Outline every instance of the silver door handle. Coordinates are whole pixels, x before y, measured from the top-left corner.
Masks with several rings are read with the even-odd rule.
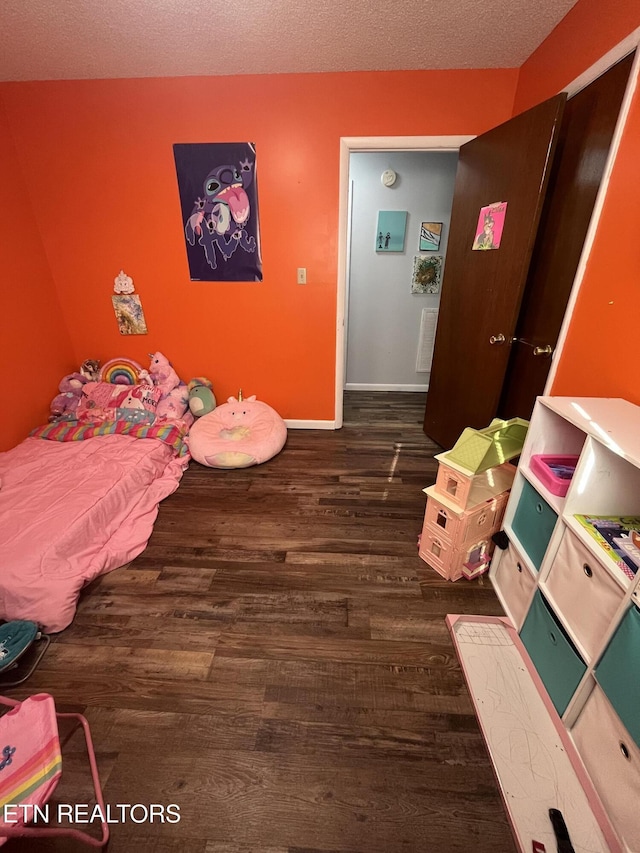
[[[500,345],[505,343],[506,339],[504,334],[500,333],[496,335],[492,335],[489,339],[489,343],[492,345]]]

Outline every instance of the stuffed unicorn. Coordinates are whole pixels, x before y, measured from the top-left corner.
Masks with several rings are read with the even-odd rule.
[[[188,394],[187,385],[181,382],[178,386],[162,397],[158,404],[155,415],[159,418],[179,418],[183,417],[188,408]]]
[[[166,357],[160,351],[150,355],[151,361],[149,372],[154,383],[161,391],[163,397],[177,387],[180,383],[179,377]]]

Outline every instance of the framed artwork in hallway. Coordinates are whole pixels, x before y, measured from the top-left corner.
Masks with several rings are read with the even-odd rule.
[[[419,251],[437,251],[440,247],[440,243],[442,234],[443,222],[422,222],[420,228]]]
[[[404,248],[407,215],[407,211],[379,211],[378,216],[376,234],[376,253],[395,252],[402,252]]]

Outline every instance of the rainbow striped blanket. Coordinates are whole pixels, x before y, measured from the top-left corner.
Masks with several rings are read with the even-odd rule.
[[[184,439],[188,431],[188,425],[183,421],[176,420],[151,424],[137,423],[126,420],[107,420],[95,423],[84,423],[74,419],[55,422],[37,427],[31,432],[29,436],[64,442],[85,440],[97,436],[113,434],[129,435],[135,438],[157,439],[172,448],[177,457],[182,457],[188,454],[188,448]]]

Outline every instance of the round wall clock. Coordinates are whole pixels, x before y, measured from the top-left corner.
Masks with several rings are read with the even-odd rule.
[[[386,187],[391,187],[396,182],[397,176],[396,172],[392,169],[388,169],[383,172],[381,178],[382,184]]]

